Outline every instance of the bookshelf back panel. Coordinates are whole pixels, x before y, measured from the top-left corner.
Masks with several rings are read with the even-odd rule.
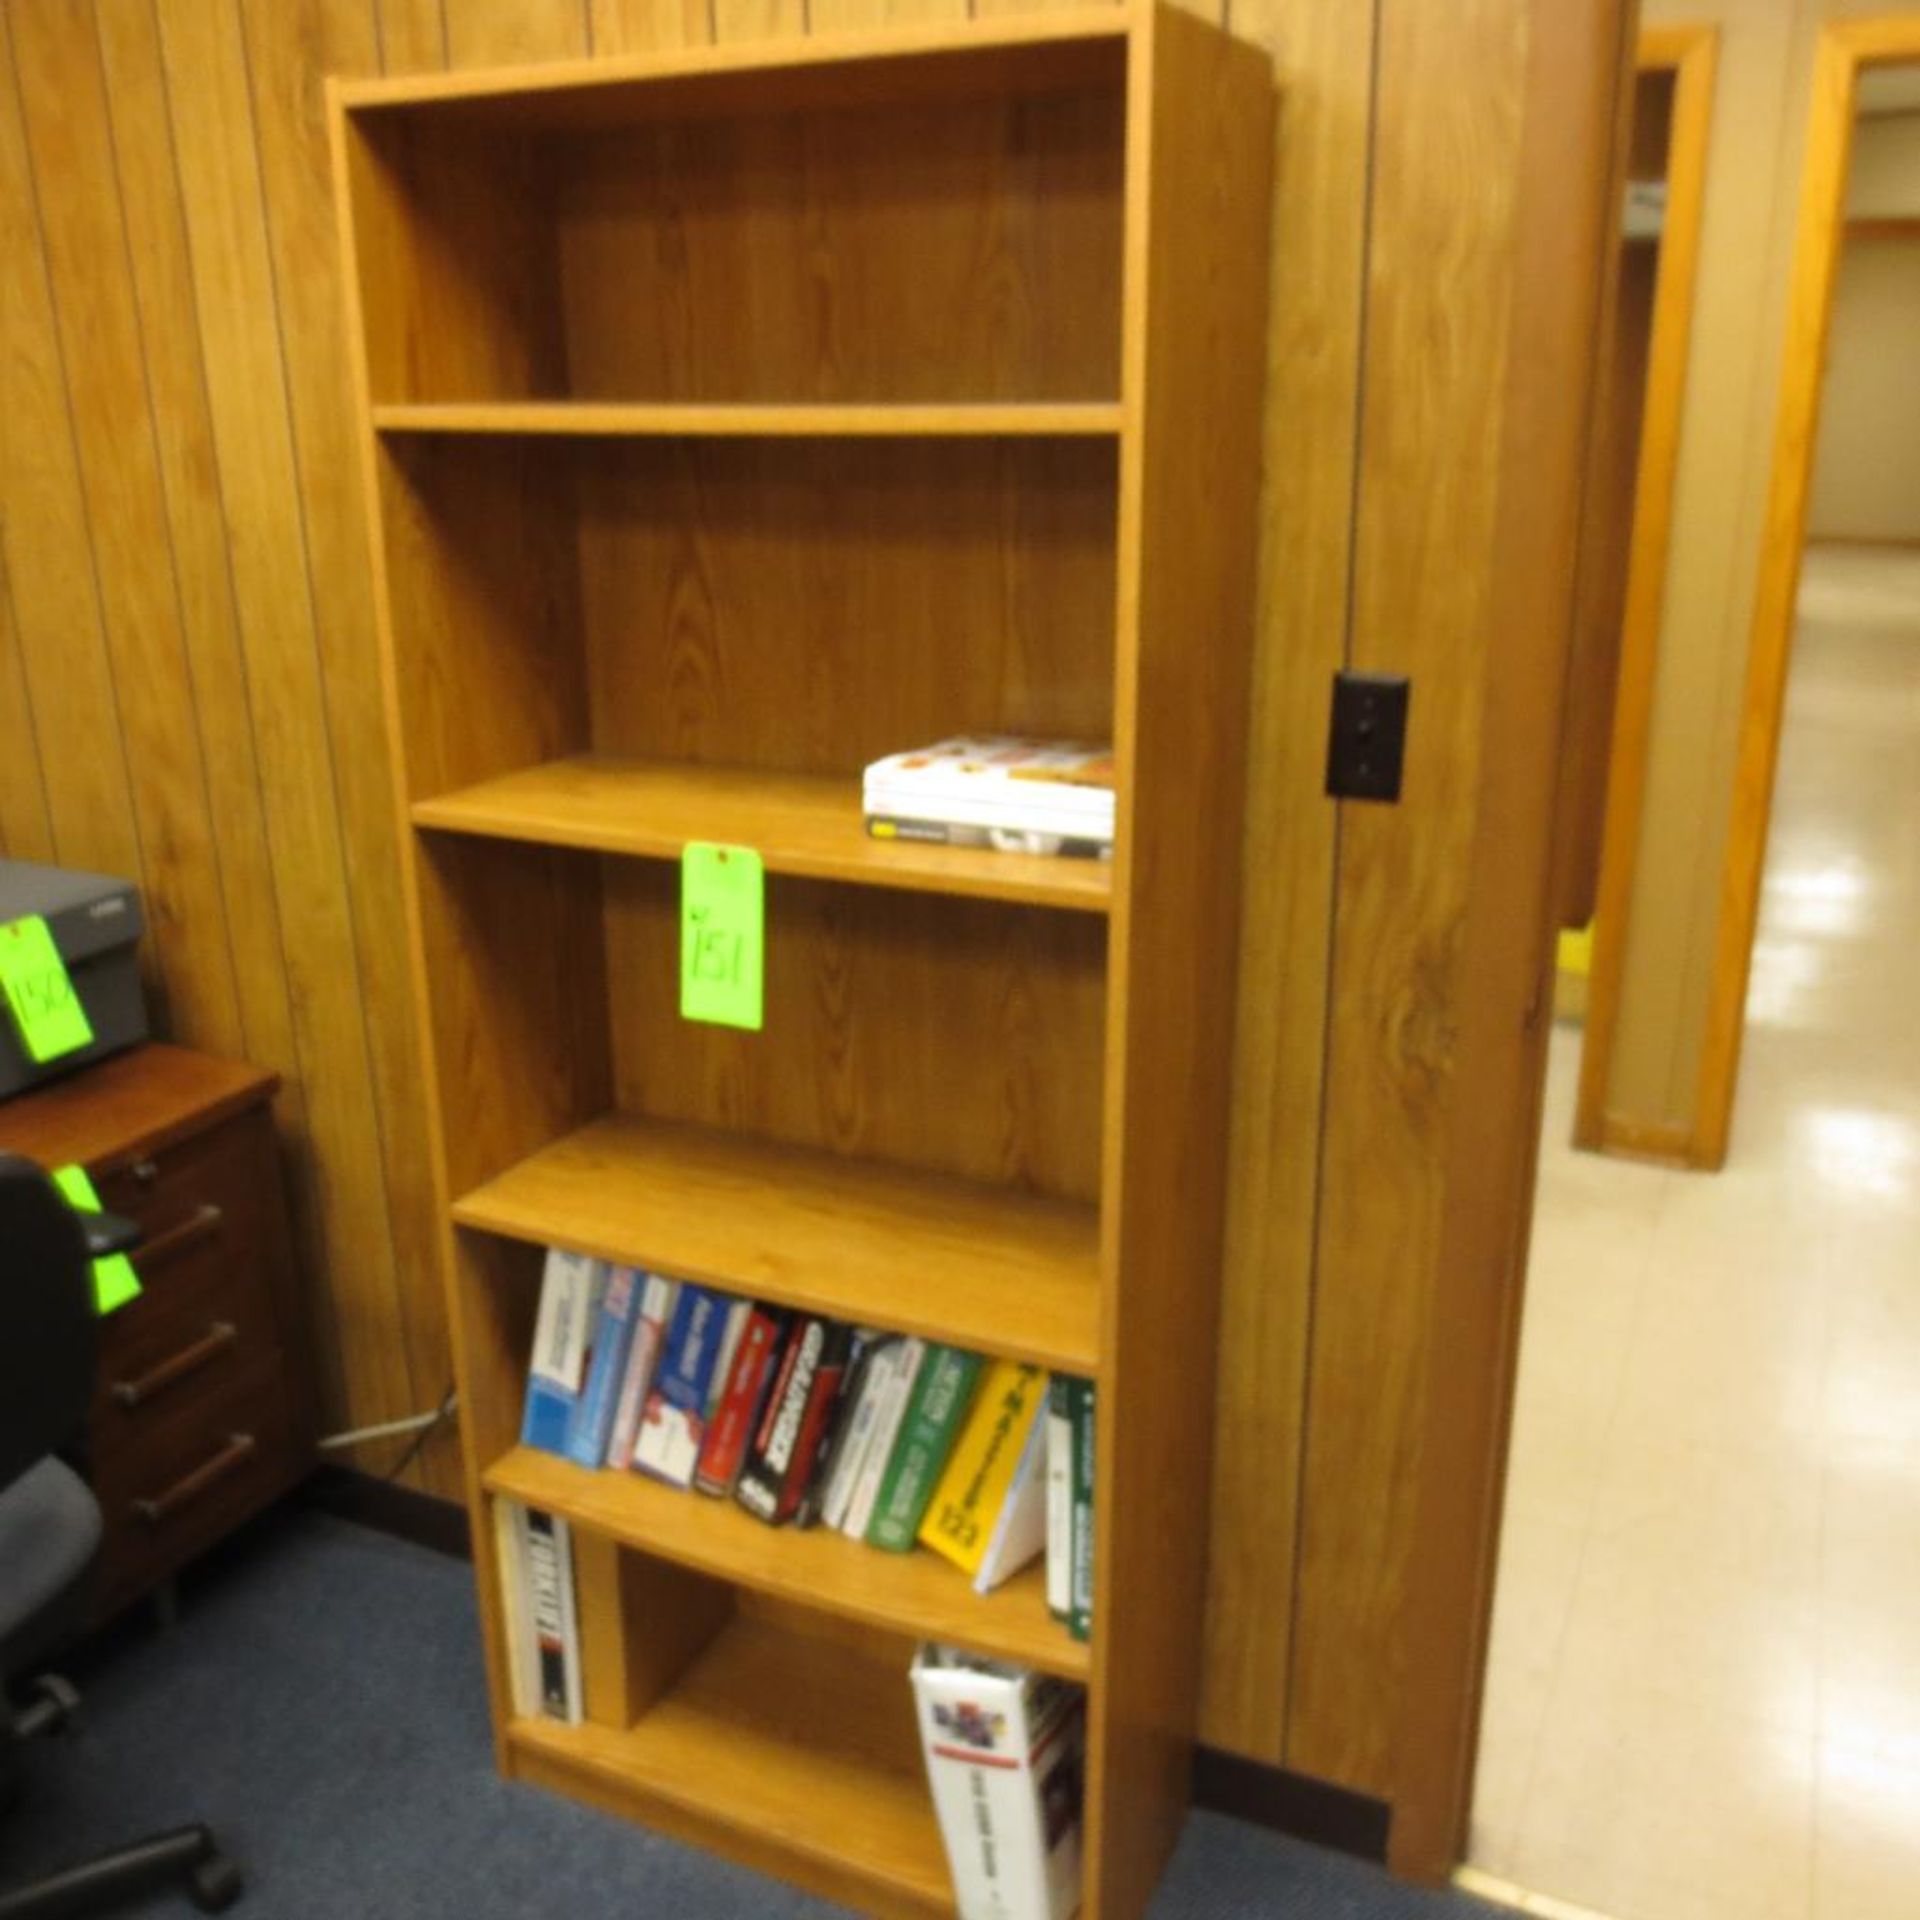
[[[994,730],[1098,739],[1111,737],[1117,487],[1115,448],[1101,441],[747,441],[653,441],[590,449],[577,465],[582,587],[595,749],[654,758],[799,773],[856,774],[870,759],[961,731]]]
[[[357,116],[352,178],[358,220],[387,246],[361,250],[374,402],[530,398],[733,401],[1115,399],[1119,388],[1124,106],[1116,47],[1103,76],[1042,92],[983,93],[901,100],[764,101],[764,110],[640,116],[625,124],[502,130],[430,108]],[[435,337],[451,322],[462,344],[443,354]]]
[[[661,124],[583,144],[556,205],[569,388],[575,398],[858,400],[1112,399],[1118,392],[1122,100],[1117,90],[1042,98],[1006,98]]]
[[[882,893],[776,876],[768,881],[765,1031],[757,1034],[681,1020],[677,1009],[678,873],[668,864],[607,860],[604,881],[616,1099],[623,1110],[723,1127],[835,1152],[944,1172],[1080,1201],[1098,1197],[1105,1000],[1105,922],[1095,917],[989,902]]]

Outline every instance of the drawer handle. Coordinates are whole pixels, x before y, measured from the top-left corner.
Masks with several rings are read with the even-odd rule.
[[[214,1321],[204,1336],[175,1353],[136,1379],[113,1382],[109,1394],[116,1404],[126,1408],[137,1408],[164,1389],[209,1363],[237,1341],[237,1329],[232,1322]]]
[[[158,1165],[152,1158],[143,1158],[131,1164],[129,1171],[134,1179],[142,1185],[151,1185],[158,1180],[160,1170]]]
[[[229,1435],[219,1451],[153,1499],[136,1499],[132,1504],[134,1512],[150,1525],[159,1525],[203,1494],[244,1462],[256,1451],[257,1443],[253,1435],[241,1432]]]
[[[132,1256],[138,1268],[148,1275],[182,1253],[220,1230],[224,1219],[223,1209],[216,1204],[202,1203],[189,1218],[138,1246]]]

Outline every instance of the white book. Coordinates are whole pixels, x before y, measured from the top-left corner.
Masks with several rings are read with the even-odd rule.
[[[513,1642],[509,1652],[509,1672],[516,1714],[579,1725],[583,1716],[581,1659],[570,1526],[563,1518],[504,1499],[497,1508],[510,1538],[503,1542],[503,1576],[508,1580],[508,1618]]]
[[[583,1389],[600,1302],[609,1270],[607,1263],[552,1247],[546,1255],[532,1348],[522,1429],[522,1443],[564,1455],[573,1414]]]
[[[1078,742],[1041,740],[1010,736],[961,736],[882,758],[863,769],[863,795],[962,802],[1010,810],[1036,806],[1085,818],[1112,817],[1116,773],[1111,747]]]
[[[1069,1920],[1080,1899],[1084,1697],[1079,1689],[1003,1662],[982,1660],[945,1647],[923,1646],[915,1657],[912,1676],[929,1783],[949,1861],[960,1920]]]
[[[1046,1509],[1047,1597],[1049,1612],[1063,1621],[1071,1614],[1073,1481],[1072,1430],[1063,1377],[1055,1375],[1050,1382],[1044,1425],[1046,1433]]]
[[[889,1338],[872,1353],[861,1379],[859,1395],[847,1412],[845,1437],[837,1450],[822,1501],[821,1520],[828,1528],[840,1529],[848,1516],[856,1487],[868,1455],[882,1394],[898,1362],[900,1341]]]
[[[1026,1441],[973,1583],[976,1592],[986,1595],[1028,1564],[1046,1548],[1048,1532],[1047,1419],[1044,1407],[1039,1416],[1030,1421]]]
[[[864,1539],[883,1479],[926,1351],[924,1341],[910,1337],[902,1340],[878,1406],[868,1446],[842,1528],[851,1537]]]

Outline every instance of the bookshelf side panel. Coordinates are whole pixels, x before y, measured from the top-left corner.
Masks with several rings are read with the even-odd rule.
[[[1247,691],[1252,632],[1273,94],[1268,57],[1185,14],[1164,7],[1150,15],[1131,98],[1127,449],[1123,455],[1118,740],[1125,821],[1113,921],[1103,1200],[1103,1350],[1108,1370],[1098,1409],[1095,1682],[1089,1786],[1089,1910],[1109,1920],[1143,1912],[1186,1813],[1199,1682],[1212,1431],[1210,1418],[1223,1223]]]
[[[430,124],[405,115],[370,116],[347,112],[343,129],[345,185],[359,242],[352,266],[359,292],[369,396],[373,403],[556,395],[567,390],[558,260],[546,153],[525,135]]]
[[[418,800],[580,749],[588,732],[571,462],[541,441],[407,436],[375,444],[374,465],[392,635],[394,707],[405,799]]]

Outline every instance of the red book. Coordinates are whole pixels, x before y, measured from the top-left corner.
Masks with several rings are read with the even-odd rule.
[[[781,1485],[775,1524],[793,1519],[806,1493],[832,1416],[836,1408],[852,1344],[852,1328],[846,1324],[830,1323],[807,1397],[799,1433]]]
[[[787,1311],[755,1304],[741,1333],[728,1375],[707,1430],[695,1473],[695,1486],[709,1495],[724,1496],[731,1491],[739,1473],[793,1315]]]

